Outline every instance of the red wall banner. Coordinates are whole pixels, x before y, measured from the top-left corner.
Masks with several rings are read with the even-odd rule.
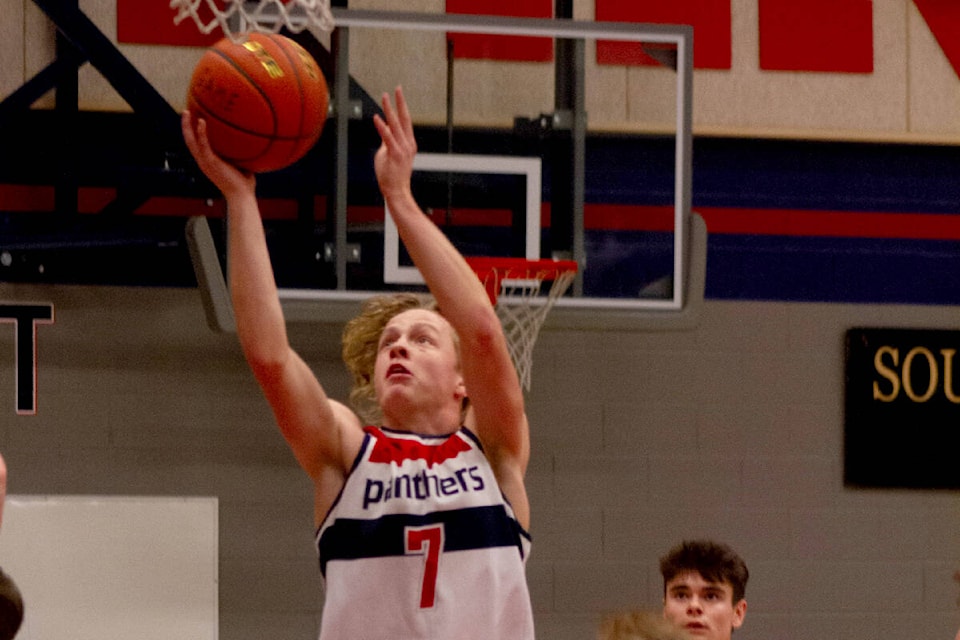
[[[208,46],[225,36],[219,28],[206,35],[200,32],[194,20],[187,18],[176,26],[173,21],[177,14],[175,10],[171,9],[168,2],[159,2],[140,0],[117,0],[117,39],[119,43],[136,44],[150,44],[176,46]],[[207,22],[213,19],[213,14],[202,3],[198,15]]]
[[[671,2],[624,2],[620,0],[596,0],[596,21],[652,23],[659,24],[681,24],[692,25],[694,29],[694,68],[730,69],[732,56],[731,11],[730,0],[675,0]],[[660,65],[643,52],[640,44],[608,41],[597,41],[597,63],[608,65]]]
[[[759,68],[766,70],[864,73],[873,72],[873,0],[757,0],[759,11]],[[695,31],[694,66],[701,69],[730,69],[732,62],[732,51],[731,0],[675,0],[671,2],[596,0],[595,20],[602,21],[692,25]],[[208,46],[223,36],[219,29],[208,35],[201,34],[192,18],[174,26],[175,11],[165,2],[147,2],[143,0],[117,0],[117,37],[119,43],[185,46]],[[551,39],[450,33],[455,57],[526,61],[552,61],[554,54]],[[960,77],[960,3],[955,0],[913,0],[951,65]],[[553,0],[446,0],[446,11],[450,13],[550,18],[553,14]],[[597,47],[597,63],[609,65],[659,65],[636,44],[600,41]],[[201,18],[210,21],[209,10],[201,5]]]
[[[454,58],[487,59],[517,61],[549,62],[553,60],[554,46],[552,39],[546,38],[458,33],[450,33],[447,41],[452,42]],[[446,10],[448,14],[492,15],[501,16],[547,18],[553,17],[553,0],[525,0],[521,2],[514,0],[446,0]]]
[[[800,2],[793,0],[759,0],[759,60],[761,70],[873,73],[873,11],[872,0],[807,0]]]

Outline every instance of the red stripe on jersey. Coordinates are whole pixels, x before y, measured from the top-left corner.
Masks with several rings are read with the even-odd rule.
[[[400,464],[406,460],[425,460],[429,466],[440,464],[449,459],[455,458],[462,452],[468,451],[471,446],[461,438],[452,436],[435,445],[430,445],[411,439],[392,437],[384,433],[376,427],[367,427],[367,431],[373,434],[376,438],[369,460],[376,463],[393,463]]]

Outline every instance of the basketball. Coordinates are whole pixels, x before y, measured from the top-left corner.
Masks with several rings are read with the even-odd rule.
[[[287,167],[303,157],[318,140],[326,120],[329,97],[326,81],[313,57],[293,40],[277,34],[252,33],[240,44],[226,37],[209,48],[196,65],[189,86],[186,106],[197,116],[206,119],[209,141],[214,151],[224,159],[245,170],[256,173],[274,171]]]

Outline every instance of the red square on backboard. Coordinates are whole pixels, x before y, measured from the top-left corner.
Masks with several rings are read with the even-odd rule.
[[[692,25],[694,30],[694,68],[729,69],[731,65],[731,0],[674,0],[670,2],[655,2],[635,0],[596,0],[595,17],[597,21]],[[597,63],[609,65],[660,65],[655,60],[644,53],[639,43],[612,41],[597,41]]]
[[[765,70],[873,73],[873,11],[872,0],[805,0],[801,3],[794,0],[759,0],[759,67]]]
[[[511,61],[525,61],[546,62],[554,60],[554,45],[552,39],[546,38],[462,33],[448,33],[448,40],[452,42],[454,57],[464,59],[489,59]],[[553,0],[488,0],[484,1],[472,0],[446,0],[446,12],[452,14],[486,15],[520,17],[552,18],[553,14]]]

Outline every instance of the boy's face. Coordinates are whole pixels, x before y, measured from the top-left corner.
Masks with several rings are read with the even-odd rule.
[[[389,408],[405,407],[428,408],[461,400],[464,392],[454,332],[448,321],[434,311],[416,308],[404,311],[392,317],[381,332],[374,372],[374,383],[378,399],[387,414]]]
[[[709,640],[730,640],[733,629],[742,626],[747,604],[744,598],[734,604],[732,586],[726,582],[707,582],[697,570],[678,574],[665,584],[664,616],[687,631],[694,638]]]

